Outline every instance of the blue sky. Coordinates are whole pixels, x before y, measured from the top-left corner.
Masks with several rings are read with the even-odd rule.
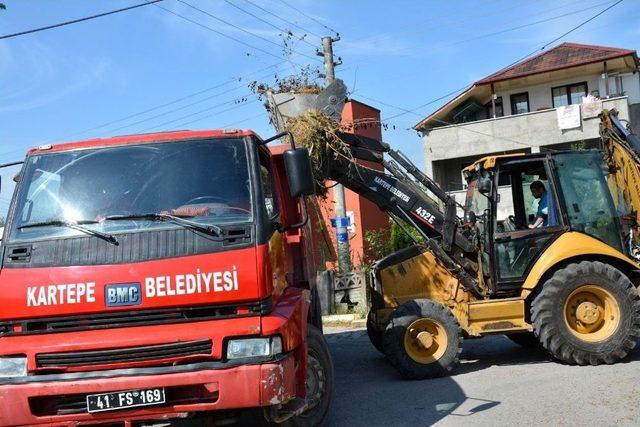
[[[257,5],[299,26],[288,24],[242,0],[228,0],[282,29],[292,30],[299,37],[306,33],[305,42],[296,41],[293,55],[282,58],[278,30],[220,0],[184,0],[245,30],[228,26],[175,0],[165,0],[161,6],[258,49],[251,48],[151,5],[107,17],[0,41],[0,163],[21,159],[27,148],[47,143],[176,128],[198,129],[228,127],[252,128],[265,137],[273,133],[263,108],[246,86],[252,80],[269,81],[275,72],[284,77],[305,64],[322,65],[309,44],[320,45],[319,36],[331,34],[328,29],[277,0],[250,0]],[[536,49],[614,2],[601,0],[527,1],[501,0],[467,1],[349,1],[287,0],[303,12],[339,32],[342,40],[335,44],[334,51],[344,62],[336,71],[353,93],[353,97],[381,109],[383,118],[392,117],[383,138],[422,166],[421,142],[411,126],[445,101],[437,102],[409,113],[390,106],[412,109],[493,72]],[[4,0],[8,10],[0,11],[0,34],[7,34],[135,4],[142,0],[87,1],[83,0]],[[626,0],[562,40],[637,49],[640,35],[640,2]],[[4,216],[11,194],[10,178],[16,169],[2,171],[4,187],[0,195],[0,216]]]

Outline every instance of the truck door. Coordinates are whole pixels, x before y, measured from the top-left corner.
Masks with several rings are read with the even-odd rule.
[[[543,251],[564,229],[558,207],[558,199],[547,159],[543,158],[507,161],[499,165],[497,176],[497,191],[493,214],[494,218],[493,231],[494,235],[492,251],[497,293],[506,293],[519,289],[530,267]]]

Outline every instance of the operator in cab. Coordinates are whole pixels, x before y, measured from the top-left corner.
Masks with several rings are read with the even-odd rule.
[[[546,227],[548,224],[549,211],[548,204],[548,194],[544,185],[541,181],[538,180],[531,183],[530,188],[532,194],[535,198],[539,200],[537,211],[534,222],[527,226],[531,229]]]

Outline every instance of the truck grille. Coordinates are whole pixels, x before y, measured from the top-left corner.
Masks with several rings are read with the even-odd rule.
[[[30,408],[32,413],[37,416],[43,416],[66,415],[83,413],[87,413],[86,398],[87,394],[74,394],[72,395],[44,396],[30,397],[29,402]],[[217,401],[219,395],[217,391],[209,391],[206,386],[201,384],[193,384],[195,385],[174,386],[165,388],[166,402],[163,406],[193,404],[212,403]]]
[[[53,317],[10,322],[0,322],[0,336],[48,333],[113,328],[129,327],[213,320],[227,318],[252,316],[266,314],[271,311],[271,298],[262,301],[240,304],[215,305],[152,310],[127,310],[93,314]]]
[[[36,363],[39,368],[62,368],[78,366],[86,366],[112,364],[116,363],[145,361],[163,359],[173,359],[188,356],[209,356],[212,351],[212,340],[201,340],[199,341],[183,342],[167,344],[142,346],[100,350],[40,354],[36,355]]]

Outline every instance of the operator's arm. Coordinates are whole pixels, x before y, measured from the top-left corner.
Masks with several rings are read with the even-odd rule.
[[[534,229],[540,227],[544,220],[545,219],[541,216],[538,216],[533,224],[529,224],[528,226],[530,229]]]

